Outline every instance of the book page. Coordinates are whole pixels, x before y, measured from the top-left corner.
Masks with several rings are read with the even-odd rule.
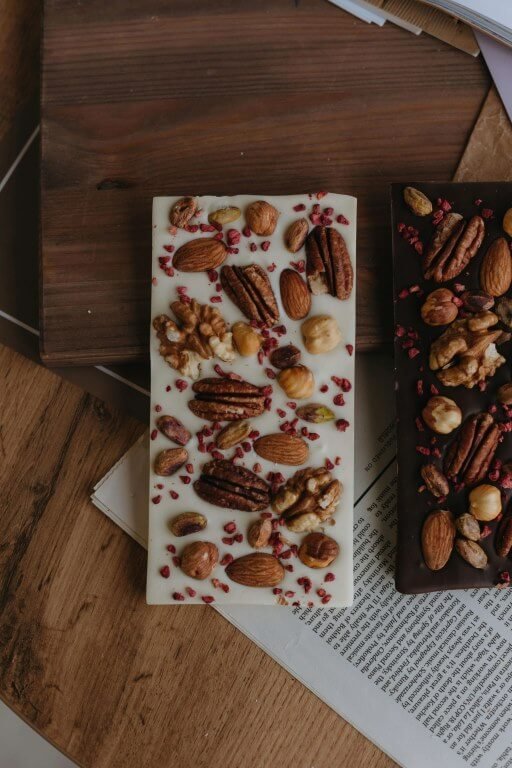
[[[392,359],[384,355],[357,355],[357,415],[354,526],[355,600],[351,609],[250,606],[230,606],[219,611],[348,721],[402,765],[415,768],[478,766],[485,768],[509,768],[512,764],[512,713],[509,706],[512,694],[512,591],[495,589],[408,595],[397,594],[394,585],[395,532],[396,526],[395,493],[396,485]],[[137,531],[142,540],[146,523],[146,488],[138,486],[133,477],[148,456],[144,443],[139,441],[96,488],[93,502],[128,531]]]

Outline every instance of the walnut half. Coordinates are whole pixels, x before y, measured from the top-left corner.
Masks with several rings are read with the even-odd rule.
[[[342,490],[342,484],[337,480],[333,479],[331,473],[321,466],[317,469],[309,468],[296,472],[279,490],[272,501],[272,509],[283,517],[289,530],[296,532],[309,532],[318,529],[332,517],[336,509]]]

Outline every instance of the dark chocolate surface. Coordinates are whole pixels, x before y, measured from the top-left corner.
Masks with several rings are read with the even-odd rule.
[[[432,461],[441,468],[446,448],[457,434],[458,429],[446,436],[436,435],[425,426],[421,433],[414,422],[431,396],[431,385],[437,388],[439,393],[454,400],[462,410],[463,421],[472,414],[486,410],[496,402],[497,388],[511,379],[512,342],[500,345],[498,350],[507,360],[488,381],[485,390],[443,386],[428,364],[430,343],[444,332],[447,326],[435,328],[426,325],[421,319],[420,308],[427,294],[442,286],[454,291],[454,284],[462,284],[467,289],[478,289],[480,265],[489,245],[497,238],[504,236],[510,242],[502,227],[503,214],[512,206],[512,183],[432,183],[408,182],[392,185],[392,214],[395,323],[408,329],[412,328],[420,334],[420,340],[413,343],[421,353],[410,360],[407,349],[402,348],[403,338],[395,338],[395,368],[397,401],[398,479],[398,528],[396,585],[399,592],[412,593],[475,587],[491,587],[497,584],[503,571],[512,571],[512,558],[499,558],[494,549],[499,522],[490,522],[491,534],[479,542],[489,557],[489,562],[485,570],[477,570],[464,561],[454,549],[447,565],[438,572],[430,571],[425,564],[421,549],[421,530],[427,515],[435,509],[449,509],[456,517],[469,509],[469,488],[464,488],[457,493],[451,483],[449,496],[441,504],[426,490],[420,493],[418,489],[423,483],[420,473],[421,465]],[[435,229],[431,215],[424,217],[415,216],[404,202],[403,191],[407,185],[420,190],[435,203],[438,198],[445,198],[453,205],[452,210],[461,214],[467,219],[485,209],[493,209],[492,218],[485,218],[486,231],[482,246],[467,268],[456,279],[440,284],[423,279],[422,258],[397,230],[401,222],[419,229],[419,237],[426,249]],[[512,459],[512,433],[505,433],[495,456],[503,461]],[[417,446],[428,446],[433,435],[443,457],[425,456],[418,452]],[[400,291],[417,284],[424,295],[413,294],[403,299],[398,298]],[[504,513],[510,512],[512,491],[501,489]],[[417,394],[417,379],[423,379],[423,397]],[[501,407],[495,415],[497,421],[507,420]],[[478,205],[474,202],[479,199],[483,202]],[[480,482],[491,482],[487,478]]]

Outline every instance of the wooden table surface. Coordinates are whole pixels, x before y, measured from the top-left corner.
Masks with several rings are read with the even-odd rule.
[[[143,431],[144,426],[12,350],[0,348],[0,697],[30,724],[84,768],[197,767],[222,768],[226,766],[302,768],[390,768],[394,763],[209,607],[148,608],[144,602],[145,552],[87,501],[92,487]],[[10,52],[0,59],[0,75],[10,101],[0,101],[5,110],[0,116],[0,162],[2,175],[13,158],[12,128],[20,114],[31,113],[37,88],[34,72],[20,63],[37,60],[38,0],[7,0],[0,7],[0,29],[10,29],[4,41]],[[471,62],[474,78],[466,96],[452,105],[455,116],[461,108],[467,125],[476,116],[486,78],[480,63]],[[412,49],[423,44],[431,57],[438,50],[447,57],[446,47],[390,28],[377,32]],[[451,133],[438,167],[456,166],[465,129],[458,135]],[[17,129],[18,152],[28,136]],[[418,97],[421,114],[432,108]],[[429,167],[422,157],[420,167],[426,175]],[[21,211],[17,224],[22,228],[24,219]]]

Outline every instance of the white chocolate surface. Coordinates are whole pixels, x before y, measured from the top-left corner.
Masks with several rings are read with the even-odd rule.
[[[325,533],[337,540],[340,547],[339,557],[326,569],[307,569],[296,556],[281,563],[294,565],[293,573],[287,572],[279,588],[296,593],[287,602],[322,604],[316,589],[324,588],[332,597],[328,606],[349,606],[353,598],[353,566],[354,356],[348,354],[345,344],[355,345],[356,198],[329,193],[319,201],[307,194],[290,196],[246,195],[227,197],[198,197],[201,214],[189,223],[207,223],[208,214],[222,207],[237,206],[243,211],[240,219],[223,227],[224,233],[231,228],[241,231],[245,225],[244,210],[254,200],[265,200],[281,211],[276,229],[271,237],[241,236],[238,255],[229,255],[226,264],[259,263],[265,268],[274,263],[278,266],[269,276],[281,313],[278,323],[286,326],[288,332],[279,340],[280,346],[291,342],[302,350],[301,362],[309,367],[315,376],[316,390],[312,397],[297,403],[318,402],[329,406],[339,418],[347,419],[351,426],[344,433],[337,431],[333,422],[315,425],[300,421],[298,426],[320,434],[320,439],[307,442],[310,453],[306,466],[323,467],[326,458],[342,457],[341,464],[332,470],[332,475],[343,483],[343,492],[333,519],[334,525],[325,525]],[[279,600],[270,588],[251,588],[236,584],[227,577],[224,566],[217,565],[210,577],[203,581],[193,580],[173,565],[167,545],[174,544],[178,557],[185,545],[195,540],[212,541],[219,547],[219,559],[228,552],[235,558],[254,551],[245,540],[248,527],[261,514],[219,508],[204,501],[195,494],[192,482],[199,477],[201,466],[212,457],[198,451],[195,433],[207,424],[193,414],[186,405],[193,396],[192,381],[184,392],[178,392],[174,382],[185,377],[169,366],[159,354],[159,343],[152,325],[150,331],[151,375],[151,406],[150,429],[154,430],[158,415],[169,414],[180,419],[193,435],[187,447],[194,470],[191,483],[185,486],[180,479],[186,468],[167,479],[153,473],[154,460],[160,451],[176,446],[160,433],[150,443],[149,523],[147,598],[148,604],[174,604],[173,591],[185,594],[184,604],[201,603],[204,595],[213,596],[216,603],[253,604],[275,604]],[[354,271],[354,285],[350,299],[343,301],[328,295],[313,296],[310,315],[328,314],[336,319],[342,332],[343,342],[329,354],[311,355],[305,351],[300,331],[301,321],[289,320],[280,302],[279,277],[282,270],[305,257],[305,248],[292,255],[285,248],[284,235],[290,223],[309,214],[315,203],[334,209],[332,225],[344,236]],[[204,303],[217,293],[207,273],[177,273],[169,278],[159,266],[158,257],[167,255],[163,245],[179,246],[195,238],[212,236],[216,233],[190,233],[180,228],[174,236],[169,233],[169,210],[178,197],[159,197],[153,199],[153,278],[151,320],[160,313],[173,316],[168,305],[177,298],[176,286],[187,286],[189,295]],[[276,382],[267,378],[263,369],[271,366],[266,358],[261,366],[256,357],[237,357],[232,366],[215,358],[202,363],[201,378],[216,375],[212,367],[218,362],[224,370],[233,370],[254,385],[273,385],[272,409],[251,422],[261,435],[279,431],[279,423],[295,418],[293,411],[285,405],[289,399]],[[167,526],[172,517],[183,511],[199,511],[209,519],[206,530],[176,539]],[[257,461],[264,467],[259,477],[265,478],[269,471],[280,472],[288,479],[299,468],[273,464],[260,458],[253,450],[237,463],[251,469]],[[229,324],[247,319],[222,291],[222,303],[214,304]],[[333,397],[341,391],[331,380],[331,375],[347,378],[352,384],[351,391],[344,394],[345,406],[333,406]],[[220,541],[226,534],[222,527],[233,520],[244,537],[243,542],[227,546]],[[288,541],[299,544],[306,534],[294,534],[284,526],[278,529]],[[297,581],[303,575],[312,580],[313,587],[307,596]],[[228,594],[213,586],[210,578],[216,578],[230,587]],[[166,565],[170,566],[171,576],[164,579],[159,570]],[[338,224],[335,217],[342,214],[348,219],[349,225]],[[323,579],[327,572],[335,573],[335,580],[326,584]],[[299,203],[306,204],[306,211],[296,213],[292,208]],[[266,253],[259,246],[265,239],[272,242]],[[198,592],[195,598],[187,596],[186,586]],[[284,420],[275,412],[279,407],[287,412]],[[250,252],[248,243],[257,243],[258,251]],[[180,494],[177,500],[170,499],[170,489]],[[329,385],[328,393],[319,392],[321,384]],[[150,501],[158,494],[162,497],[158,505]],[[229,459],[234,448],[224,452]]]

